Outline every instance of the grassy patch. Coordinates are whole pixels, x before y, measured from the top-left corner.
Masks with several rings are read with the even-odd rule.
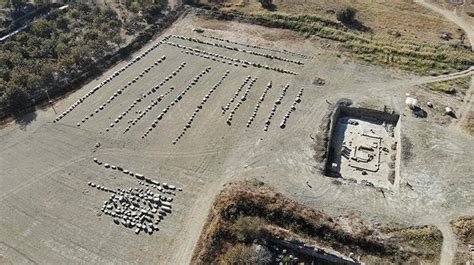
[[[455,261],[456,264],[464,264],[471,260],[471,252],[468,245],[474,243],[474,216],[467,216],[463,217],[460,217],[450,222],[451,223],[453,230],[456,235],[458,242],[458,246]]]
[[[459,78],[440,82],[430,83],[424,86],[427,89],[433,91],[441,92],[449,94],[455,94],[456,92],[460,92],[468,90],[470,86],[471,78],[470,76],[466,76],[468,77]]]
[[[322,17],[311,15],[294,15],[279,13],[269,13],[265,12],[249,14],[233,13],[228,13],[220,11],[212,11],[200,9],[197,13],[208,17],[226,20],[237,20],[242,22],[256,24],[269,27],[288,29],[296,31],[300,33],[304,36],[316,36],[342,43],[342,48],[346,51],[354,58],[363,60],[372,63],[391,65],[401,69],[421,73],[428,73],[433,71],[442,72],[456,71],[466,69],[474,64],[474,55],[467,47],[444,44],[444,45],[389,38],[384,38],[349,30],[340,23]]]
[[[462,242],[469,243],[473,243],[474,241],[474,216],[470,216],[472,217],[462,217],[455,220],[451,222],[452,225],[455,233]]]
[[[441,231],[431,226],[427,226],[429,227],[419,228],[416,229],[412,228],[402,229],[394,232],[395,236],[400,238],[405,241],[407,241],[414,247],[418,249],[422,250],[427,253],[439,253],[441,250],[443,238]]]
[[[0,0],[0,8],[4,8],[8,6],[9,2],[9,0]]]

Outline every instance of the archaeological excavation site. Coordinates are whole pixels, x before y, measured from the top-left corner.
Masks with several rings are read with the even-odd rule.
[[[396,188],[399,183],[399,169],[400,152],[398,151],[401,147],[400,138],[400,129],[399,116],[398,114],[370,109],[351,107],[339,106],[334,112],[331,120],[328,153],[328,159],[325,168],[325,174],[328,176],[354,180],[355,181],[370,186],[382,187],[388,189]]]
[[[458,16],[452,4],[439,1],[391,1],[382,3],[362,0],[348,1],[163,1],[108,1],[61,4],[28,5],[3,9],[16,14],[30,10],[26,26],[0,38],[0,115],[3,119],[0,130],[0,264],[473,264],[474,252],[474,138],[472,16]]]

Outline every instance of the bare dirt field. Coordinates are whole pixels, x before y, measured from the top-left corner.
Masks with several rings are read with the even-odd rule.
[[[159,45],[99,89],[57,122],[52,121],[92,89],[129,62],[119,64],[94,81],[54,105],[57,116],[51,107],[29,115],[0,131],[0,263],[5,264],[88,264],[93,263],[188,264],[213,200],[225,183],[245,178],[255,178],[269,184],[290,198],[309,206],[323,209],[331,214],[342,215],[354,212],[373,221],[412,224],[433,224],[439,226],[445,236],[453,235],[448,220],[474,211],[474,166],[468,159],[474,157],[474,142],[468,134],[425,119],[415,118],[404,106],[405,94],[416,86],[440,77],[419,77],[376,66],[358,64],[334,51],[327,51],[311,40],[277,38],[286,31],[230,22],[219,22],[219,27],[210,26],[213,22],[195,18],[191,13],[177,22],[153,42],[143,48],[140,54],[166,37],[166,42]],[[315,161],[312,136],[316,133],[329,105],[342,98],[349,98],[357,105],[369,103],[378,107],[387,105],[401,114],[401,139],[407,143],[400,167],[400,189],[382,193],[374,188],[358,184],[337,182],[321,174]],[[94,157],[184,189],[174,196],[173,213],[160,223],[160,230],[152,235],[136,234],[130,229],[115,225],[109,216],[101,214],[100,208],[109,195],[87,186],[89,181],[112,188],[139,187],[135,179],[93,163]],[[207,35],[281,50],[285,49],[312,56],[304,58],[296,54],[252,48],[205,37],[191,31],[195,27],[203,27]],[[181,39],[169,35],[176,34],[254,52],[244,52]],[[229,65],[229,57],[287,70],[298,75],[283,73],[234,61]],[[295,101],[301,88],[305,88],[300,101],[282,129],[279,125]],[[222,111],[248,77],[257,78],[251,86],[247,82],[223,116]],[[231,125],[225,123],[237,104]],[[324,85],[314,84],[317,77],[326,80]],[[245,126],[256,109],[256,115],[250,126]],[[280,103],[276,104],[287,84],[288,88]],[[143,72],[163,56],[162,62]],[[269,81],[272,85],[260,101]],[[152,88],[162,82],[161,86],[154,93]],[[281,60],[301,61],[303,65]],[[271,116],[267,132],[263,129]],[[172,75],[184,61],[182,69]],[[260,54],[274,55],[271,59]],[[193,81],[201,72],[203,77]],[[136,82],[127,84],[140,75]],[[179,141],[172,143],[180,135]]]

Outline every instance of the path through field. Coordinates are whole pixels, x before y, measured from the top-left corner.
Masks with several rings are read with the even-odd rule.
[[[474,51],[474,26],[469,23],[461,17],[457,15],[454,11],[450,11],[442,8],[432,3],[422,0],[417,0],[416,2],[442,15],[448,19],[456,24],[465,31],[471,47],[472,51]],[[438,226],[441,230],[443,234],[443,244],[441,256],[440,264],[452,264],[456,251],[456,244],[457,246],[456,238],[453,233],[449,223],[449,219],[444,221],[447,222],[442,225]],[[470,110],[472,106],[471,99],[474,86],[473,82],[471,80],[471,87],[466,93],[465,101],[461,109],[458,114],[461,118],[460,120],[453,122],[450,127],[459,129],[459,125],[463,124],[465,118]]]
[[[424,0],[416,0],[416,2],[442,15],[459,26],[462,29],[466,32],[468,40],[469,40],[472,51],[474,51],[474,25],[471,24],[461,17],[457,15],[454,11],[447,10],[440,7],[432,3],[428,2]]]

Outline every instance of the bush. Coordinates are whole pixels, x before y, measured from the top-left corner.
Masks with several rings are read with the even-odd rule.
[[[9,87],[5,93],[7,98],[8,104],[13,107],[19,111],[20,111],[29,106],[31,103],[30,99],[27,92],[23,91],[25,90],[20,88],[14,87],[16,88],[11,88]]]
[[[355,19],[357,11],[357,10],[351,7],[344,7],[338,10],[337,10],[336,14],[337,20],[345,24],[352,24],[354,23],[356,19]]]
[[[243,244],[239,244],[234,247],[233,247],[228,251],[226,253],[223,258],[224,264],[250,264],[250,263],[253,258],[255,254],[255,252],[251,246],[247,246]]]
[[[227,251],[223,258],[223,263],[226,264],[269,264],[271,261],[271,254],[268,250],[261,246],[257,245],[250,245],[238,244]]]
[[[256,239],[261,239],[264,235],[263,222],[260,218],[256,217],[242,216],[244,217],[239,217],[235,223],[233,231],[236,238],[240,241],[247,242],[251,242]]]
[[[259,0],[260,3],[263,8],[268,9],[273,9],[274,7],[274,3],[273,5],[272,0]]]

